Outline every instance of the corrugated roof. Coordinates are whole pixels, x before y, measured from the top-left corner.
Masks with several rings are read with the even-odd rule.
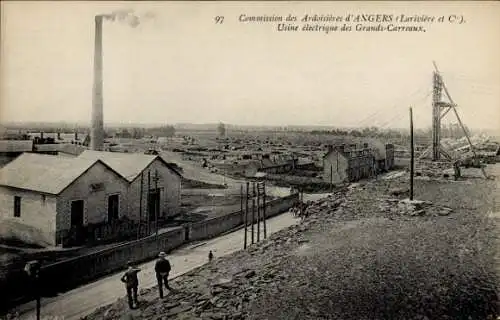
[[[20,156],[8,164],[0,170],[0,185],[52,194],[58,194],[98,161],[94,160],[62,157],[50,155],[46,155],[31,153],[25,153]]]
[[[33,141],[29,140],[0,140],[0,152],[27,152],[32,151]]]
[[[153,155],[146,155],[142,153],[130,153],[110,152],[89,150],[85,150],[77,157],[79,158],[93,160],[101,160],[116,171],[131,183],[155,158],[160,157]]]

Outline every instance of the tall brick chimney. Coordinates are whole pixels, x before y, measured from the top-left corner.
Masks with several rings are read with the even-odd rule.
[[[95,16],[95,34],[94,57],[94,73],[93,86],[92,109],[92,113],[90,139],[90,150],[103,150],[103,135],[104,131],[103,128],[103,71],[102,34],[103,16]]]

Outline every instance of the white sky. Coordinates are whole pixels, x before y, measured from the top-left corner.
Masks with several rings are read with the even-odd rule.
[[[104,119],[106,123],[128,122],[141,123],[202,123],[223,122],[246,125],[323,125],[342,126],[379,125],[406,127],[408,122],[408,106],[414,104],[416,127],[429,126],[431,117],[430,99],[433,59],[437,63],[466,124],[475,128],[500,128],[500,2],[420,2],[412,3],[390,2],[221,2],[217,3],[197,2],[27,2],[2,1],[2,31],[0,121],[48,121],[89,122],[91,106],[94,15],[118,9],[133,8],[139,13],[152,12],[157,16],[134,29],[119,23],[104,22]],[[467,23],[460,25],[446,23],[430,25],[426,33],[335,33],[309,32],[289,33],[277,32],[274,24],[238,23],[238,15],[289,14],[299,15],[312,14],[382,13],[395,14],[464,15]],[[213,23],[216,15],[226,16],[221,26]],[[455,121],[450,113],[447,118]]]

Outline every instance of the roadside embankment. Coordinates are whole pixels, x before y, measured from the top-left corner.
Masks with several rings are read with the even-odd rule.
[[[406,180],[401,177],[389,180],[381,180],[357,184],[347,191],[316,202],[309,209],[312,214],[301,224],[289,228],[250,248],[216,260],[174,280],[172,286],[179,289],[160,301],[155,288],[143,291],[140,297],[141,303],[138,310],[128,310],[124,299],[96,311],[85,319],[120,319],[124,316],[135,319],[298,319],[496,319],[498,311],[497,276],[495,261],[498,228],[489,217],[489,212],[500,210],[498,180],[478,180],[450,183],[446,182],[415,180],[415,203],[405,200],[404,195],[394,196],[392,190],[406,186]]]

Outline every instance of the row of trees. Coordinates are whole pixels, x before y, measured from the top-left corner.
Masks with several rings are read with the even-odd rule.
[[[386,129],[380,129],[376,127],[368,127],[360,129],[344,129],[322,130],[316,130],[310,131],[310,134],[317,135],[330,135],[343,136],[366,137],[395,138],[397,138],[409,136],[409,132],[404,130]],[[453,138],[458,139],[464,136],[464,132],[458,123],[452,123],[448,124],[442,124],[441,129],[441,138]],[[431,127],[426,129],[419,129],[415,130],[415,135],[425,137],[432,137],[432,131]],[[471,131],[464,125],[467,132],[470,136]]]
[[[115,131],[114,134],[116,137],[127,138],[133,138],[138,139],[148,135],[162,137],[174,137],[176,132],[175,126],[171,125],[165,125],[165,126],[149,128],[125,128]],[[221,122],[217,127],[217,131],[218,135],[222,137],[226,135],[226,128],[225,124]]]

